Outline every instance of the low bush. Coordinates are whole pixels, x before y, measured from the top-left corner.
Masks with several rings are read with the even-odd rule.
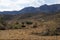
[[[30,21],[26,21],[26,24],[30,25],[34,23]]]
[[[6,27],[0,26],[0,30],[6,30]]]

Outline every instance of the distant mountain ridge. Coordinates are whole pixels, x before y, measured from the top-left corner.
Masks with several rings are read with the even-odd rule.
[[[15,11],[8,11],[0,12],[0,14],[14,14],[27,13],[36,13],[40,12],[51,13],[55,12],[60,11],[60,4],[57,4],[49,5],[46,4],[39,7],[34,8],[36,7],[28,7],[21,9],[23,10]]]
[[[45,12],[55,12],[60,11],[60,4],[48,5],[44,4],[46,5],[41,5],[43,6],[39,7],[40,11]]]

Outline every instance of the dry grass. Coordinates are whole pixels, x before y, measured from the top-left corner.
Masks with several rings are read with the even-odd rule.
[[[41,32],[39,31],[43,29],[39,29],[35,28],[37,29],[23,29],[11,30],[3,30],[5,31],[0,30],[0,40],[2,39],[9,40],[9,39],[14,40],[12,39],[17,40],[19,39],[20,40],[60,40],[60,36],[43,36],[33,35],[30,33],[35,32]]]

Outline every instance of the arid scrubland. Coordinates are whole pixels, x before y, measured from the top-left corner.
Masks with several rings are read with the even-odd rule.
[[[19,15],[13,15],[15,17],[11,18],[12,15],[9,15],[9,16],[8,15],[2,15],[0,16],[0,40],[6,39],[5,40],[60,40],[60,12],[58,12],[54,14],[45,14],[45,13],[40,13],[40,14],[35,15],[34,14],[32,16],[31,15],[27,16],[28,14],[27,15],[24,15],[22,14],[22,16],[19,16]],[[8,17],[7,16],[8,16]]]

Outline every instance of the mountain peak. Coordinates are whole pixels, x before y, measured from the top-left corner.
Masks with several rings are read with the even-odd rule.
[[[50,5],[45,4],[37,8],[36,6],[36,8],[31,6],[30,7],[26,7],[19,11],[9,11],[11,12],[8,11],[4,12],[0,12],[0,14],[14,14],[27,13],[36,13],[40,12],[38,13],[42,12],[49,13],[53,13],[59,11],[60,11],[60,4],[56,4]]]

